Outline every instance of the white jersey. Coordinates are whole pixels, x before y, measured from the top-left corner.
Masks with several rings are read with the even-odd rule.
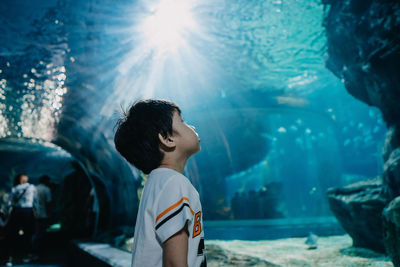
[[[204,244],[204,235],[202,215],[202,209],[198,192],[184,175],[174,170],[166,168],[158,168],[151,172],[144,187],[137,218],[136,223],[132,256],[132,267],[162,267],[162,244],[185,226],[187,220],[189,233],[187,262],[189,267],[193,267],[206,266],[206,260]]]

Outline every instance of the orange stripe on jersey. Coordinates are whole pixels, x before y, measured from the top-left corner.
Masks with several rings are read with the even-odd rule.
[[[182,197],[178,202],[172,205],[162,212],[157,216],[155,224],[156,222],[157,224],[157,221],[170,211],[178,206],[185,200],[189,202],[189,199],[186,197]],[[192,215],[194,215],[194,211],[192,210],[190,206],[189,205],[190,212],[191,210]]]

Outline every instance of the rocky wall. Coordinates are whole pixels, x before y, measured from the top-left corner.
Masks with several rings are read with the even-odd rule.
[[[400,2],[387,0],[322,0],[325,7],[324,25],[326,29],[327,41],[327,54],[326,65],[336,76],[342,80],[347,91],[356,98],[370,105],[376,106],[381,110],[388,129],[385,145],[382,152],[385,163],[381,180],[382,202],[389,202],[400,195],[400,133],[400,6]],[[344,201],[336,201],[343,197],[334,190],[329,192],[328,196],[331,204],[331,208],[341,223],[352,237],[355,245],[365,246],[382,251],[384,243],[387,252],[391,255],[396,265],[397,256],[393,254],[393,244],[399,243],[399,226],[390,219],[399,217],[398,209],[393,209],[394,203],[387,204],[385,211],[385,223],[382,224],[382,205],[377,209],[371,210],[365,203],[372,199],[365,199],[370,189],[365,188],[364,204],[358,206],[357,214],[370,214],[366,216],[359,216],[349,221],[350,212],[346,216],[342,216],[352,208]],[[360,236],[350,229],[356,229],[359,220],[377,221],[379,226],[372,235],[376,240],[377,246],[370,247],[366,235],[360,241]],[[360,195],[360,191],[346,197],[353,198],[356,194]],[[365,226],[363,230],[358,228],[356,232],[368,230]]]

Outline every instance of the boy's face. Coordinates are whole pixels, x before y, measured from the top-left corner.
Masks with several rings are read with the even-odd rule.
[[[173,116],[173,121],[172,125],[173,131],[173,136],[176,143],[177,149],[188,156],[197,153],[200,149],[200,140],[196,132],[194,127],[185,123],[177,111],[174,111]]]

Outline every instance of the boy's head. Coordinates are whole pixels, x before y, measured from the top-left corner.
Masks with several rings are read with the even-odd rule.
[[[196,152],[200,149],[198,137],[193,128],[184,123],[181,118],[181,109],[175,104],[165,100],[141,100],[136,102],[131,106],[126,114],[117,123],[117,130],[114,139],[115,145],[120,154],[139,169],[148,174],[154,169],[160,166],[166,152],[181,153],[183,157],[188,157]]]

